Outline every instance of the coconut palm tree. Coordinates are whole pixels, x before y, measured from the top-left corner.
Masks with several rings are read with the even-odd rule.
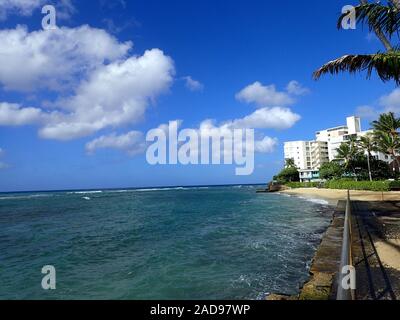
[[[372,133],[369,133],[364,136],[362,136],[358,142],[359,147],[367,153],[367,161],[369,176],[370,181],[373,181],[370,161],[372,152],[377,150],[376,142],[373,137]]]
[[[400,139],[398,135],[393,135],[387,132],[380,131],[376,131],[374,134],[374,138],[376,142],[377,149],[382,152],[391,156],[394,160],[398,168],[400,168],[400,164],[398,158],[397,159],[398,152],[400,148]]]
[[[374,130],[373,131],[386,133],[392,135],[393,137],[397,137],[399,135],[398,131],[400,128],[400,119],[395,117],[395,115],[392,111],[388,113],[382,114],[380,115],[378,120],[372,122],[371,124]]]
[[[287,158],[289,159],[285,159],[285,167],[288,168],[296,168],[295,160],[292,158]]]
[[[346,170],[349,168],[351,161],[354,158],[355,154],[355,149],[352,145],[352,143],[342,143],[338,149],[336,151],[337,153],[336,160],[343,160],[345,165],[344,168]]]
[[[360,5],[355,6],[357,23],[368,24],[370,31],[376,32],[375,33],[385,47],[386,52],[380,52],[373,54],[359,54],[345,55],[337,59],[330,61],[314,72],[314,79],[318,79],[325,74],[337,74],[343,72],[347,72],[354,73],[362,71],[367,71],[367,78],[370,78],[374,70],[383,82],[394,80],[400,86],[400,50],[392,45],[389,40],[400,29],[400,0],[390,0],[388,4],[384,5],[380,3],[370,3],[366,0],[360,0]],[[339,19],[337,27],[341,29],[342,21],[348,14],[344,14]]]

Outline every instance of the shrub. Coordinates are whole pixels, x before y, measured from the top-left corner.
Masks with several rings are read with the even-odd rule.
[[[300,180],[299,175],[298,169],[293,167],[289,167],[284,169],[276,176],[277,180],[281,183],[291,182],[295,182]]]
[[[323,163],[320,169],[320,178],[323,179],[337,179],[341,177],[344,173],[344,169],[343,167],[340,163],[336,162]]]
[[[355,190],[378,191],[389,191],[397,185],[400,187],[400,185],[397,181],[397,184],[393,184],[393,182],[389,181],[359,181],[339,180],[333,180],[326,182],[325,187],[329,189],[336,189]]]

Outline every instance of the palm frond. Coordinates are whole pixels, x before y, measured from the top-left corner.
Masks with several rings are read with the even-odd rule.
[[[393,79],[397,85],[400,85],[400,51],[396,50],[391,52],[366,55],[346,55],[338,59],[329,62],[313,73],[314,79],[318,79],[325,74],[337,74],[342,72],[357,73],[355,72],[367,71],[367,78],[371,77],[373,71],[375,70],[382,81],[386,82]]]

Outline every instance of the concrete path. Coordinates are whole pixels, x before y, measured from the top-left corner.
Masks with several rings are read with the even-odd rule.
[[[353,223],[352,227],[353,237],[353,243],[352,250],[357,273],[357,300],[395,300],[400,299],[400,247],[399,243],[400,237],[400,202],[369,202],[353,201]]]

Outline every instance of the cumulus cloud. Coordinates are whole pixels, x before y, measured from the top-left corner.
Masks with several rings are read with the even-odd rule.
[[[19,13],[17,14],[28,16],[26,15],[31,15],[33,11],[43,5],[45,1],[43,0],[1,0],[0,3],[0,18],[2,19],[6,18],[8,14],[12,14]]]
[[[266,107],[257,110],[253,113],[243,118],[238,119],[225,123],[229,126],[233,128],[242,128],[265,129],[279,129],[277,130],[287,129],[291,128],[293,125],[301,119],[301,116],[293,112],[288,108],[277,107],[271,108]]]
[[[159,49],[148,50],[141,56],[127,56],[133,45],[129,42],[121,43],[103,30],[83,26],[76,28],[61,28],[52,32],[38,31],[29,33],[24,27],[18,27],[13,30],[0,30],[0,41],[3,40],[0,53],[4,61],[0,66],[0,83],[8,90],[39,92],[44,89],[57,92],[65,87],[69,89],[63,98],[51,103],[45,108],[29,108],[16,104],[0,103],[0,125],[19,125],[40,124],[39,136],[46,139],[69,140],[84,137],[106,128],[136,123],[143,118],[147,108],[162,93],[168,90],[172,83],[175,71],[173,61]]]
[[[298,81],[293,80],[288,83],[285,91],[278,91],[275,85],[264,85],[257,81],[254,83],[249,85],[236,94],[236,98],[237,100],[245,103],[254,104],[259,107],[272,107],[279,106],[283,107],[293,105],[296,101],[295,96],[298,96],[307,94],[311,91],[309,89],[302,86]]]
[[[360,106],[356,109],[355,113],[358,117],[368,119],[373,119],[377,118],[378,114],[377,110],[374,107],[366,105],[364,106]]]
[[[397,113],[400,111],[400,89],[396,87],[390,94],[382,96],[379,100],[379,103],[384,109],[387,112],[391,111]]]
[[[139,154],[144,152],[146,148],[145,140],[142,132],[136,131],[132,131],[121,135],[116,135],[115,133],[108,135],[104,135],[86,144],[86,150],[89,154],[93,154],[96,150],[100,149],[109,148],[121,150],[126,152],[131,155]]]
[[[141,120],[149,104],[160,94],[168,89],[173,80],[174,68],[172,60],[161,51],[156,48],[145,52],[143,56],[130,58],[122,62],[117,62],[107,65],[93,73],[89,79],[81,84],[77,90],[76,95],[61,102],[63,106],[69,113],[48,123],[40,131],[40,136],[47,139],[68,140],[86,136],[110,126],[115,127],[126,124],[133,124]]]
[[[43,30],[28,32],[26,27],[19,26],[15,29],[0,30],[0,55],[2,59],[0,66],[0,83],[5,89],[25,92],[40,89],[61,90],[75,84],[77,77],[85,77],[98,67],[108,62],[124,58],[132,47],[132,42],[119,43],[117,39],[103,30],[90,27],[86,25],[75,28],[69,28],[63,27],[50,32]]]
[[[288,93],[282,92],[277,91],[275,85],[271,85],[265,86],[259,82],[255,82],[241,90],[240,92],[236,94],[236,99],[243,102],[248,103],[254,103],[258,106],[285,106],[293,104],[294,100],[290,97]]]
[[[400,113],[400,89],[396,87],[393,91],[386,95],[381,96],[378,100],[377,105],[371,105],[359,106],[356,110],[356,114],[361,117],[371,119],[376,119],[380,114],[384,113],[393,112],[399,115]]]
[[[204,85],[198,81],[194,79],[190,76],[183,77],[184,81],[185,79],[185,84],[186,88],[187,88],[191,91],[201,91],[204,89]]]
[[[269,153],[273,152],[278,144],[278,140],[276,138],[272,138],[267,136],[260,140],[255,142],[255,151],[259,153]]]
[[[310,93],[310,91],[309,89],[302,86],[298,81],[293,80],[289,82],[286,89],[289,94],[296,95],[304,95]]]
[[[28,107],[22,109],[21,105],[17,104],[4,103],[0,103],[0,125],[14,126],[18,126],[39,123],[43,120],[44,114],[41,109]]]

